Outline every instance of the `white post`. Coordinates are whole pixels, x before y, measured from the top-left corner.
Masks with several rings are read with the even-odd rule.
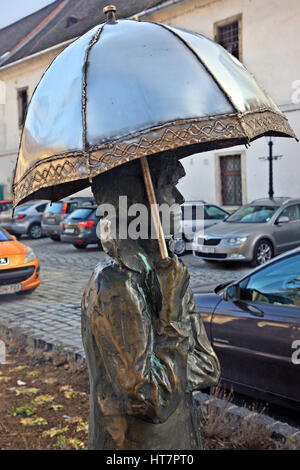
[[[6,360],[6,348],[5,344],[1,339],[0,342],[0,364],[5,364]]]

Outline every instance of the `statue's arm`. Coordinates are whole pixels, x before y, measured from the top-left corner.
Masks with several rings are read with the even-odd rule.
[[[189,313],[192,331],[192,334],[194,345],[190,354],[189,355],[187,372],[188,380],[188,386],[190,390],[194,390],[201,389],[213,386],[217,384],[220,376],[220,366],[219,361],[215,353],[207,336],[203,321],[200,314],[197,309],[193,299],[193,295],[190,291],[191,301],[191,309]]]
[[[83,312],[89,319],[88,323],[100,353],[113,389],[121,402],[125,413],[156,423],[164,422],[177,407],[186,389],[186,371],[188,339],[179,335],[173,328],[169,327],[158,336],[154,330],[152,318],[142,289],[135,285],[128,279],[119,280],[112,284],[111,280],[103,278],[87,291],[83,303]]]
[[[161,324],[165,331],[170,330],[170,326],[176,330],[178,335],[181,331],[188,338],[190,344],[187,365],[187,390],[191,390],[202,389],[214,385],[218,382],[220,371],[219,362],[207,337],[204,325],[199,312],[197,310],[194,301],[193,294],[189,286],[189,275],[186,267],[178,258],[174,256],[169,265],[159,271],[159,280],[163,299],[161,313],[160,311]]]

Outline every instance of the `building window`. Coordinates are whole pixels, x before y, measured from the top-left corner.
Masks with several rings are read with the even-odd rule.
[[[26,88],[18,90],[18,108],[19,124],[20,129],[24,124],[25,121],[28,104],[28,90],[29,89]]]
[[[221,45],[230,53],[240,60],[241,60],[241,19],[243,18],[239,15],[223,21],[215,23],[215,40]]]
[[[227,206],[231,206],[242,205],[242,195],[241,172],[241,155],[230,155],[226,156],[220,157],[221,183],[222,205]]]

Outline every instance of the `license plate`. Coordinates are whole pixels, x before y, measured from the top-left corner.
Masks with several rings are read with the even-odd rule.
[[[3,294],[12,294],[20,291],[21,289],[21,284],[11,284],[13,285],[1,286],[0,287],[0,295]]]
[[[213,254],[215,253],[215,249],[214,247],[200,246],[199,245],[198,252],[200,252],[209,254]]]
[[[66,228],[65,231],[65,233],[69,233],[70,234],[75,232],[75,229],[73,228]]]
[[[55,224],[56,220],[55,218],[47,218],[46,222],[47,220],[47,223],[51,224]]]

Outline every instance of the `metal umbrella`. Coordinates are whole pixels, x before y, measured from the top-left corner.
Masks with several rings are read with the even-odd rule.
[[[94,28],[75,41],[57,56],[43,76],[32,97],[23,130],[13,183],[14,205],[30,199],[38,198],[57,200],[89,186],[93,177],[124,163],[140,158],[148,196],[153,210],[153,216],[163,259],[167,257],[167,253],[149,170],[147,156],[169,151],[179,158],[195,153],[247,143],[263,135],[287,137],[296,137],[285,116],[240,62],[219,45],[199,34],[161,24],[128,20],[115,20],[115,6],[108,6],[104,10],[107,15],[107,22]]]

